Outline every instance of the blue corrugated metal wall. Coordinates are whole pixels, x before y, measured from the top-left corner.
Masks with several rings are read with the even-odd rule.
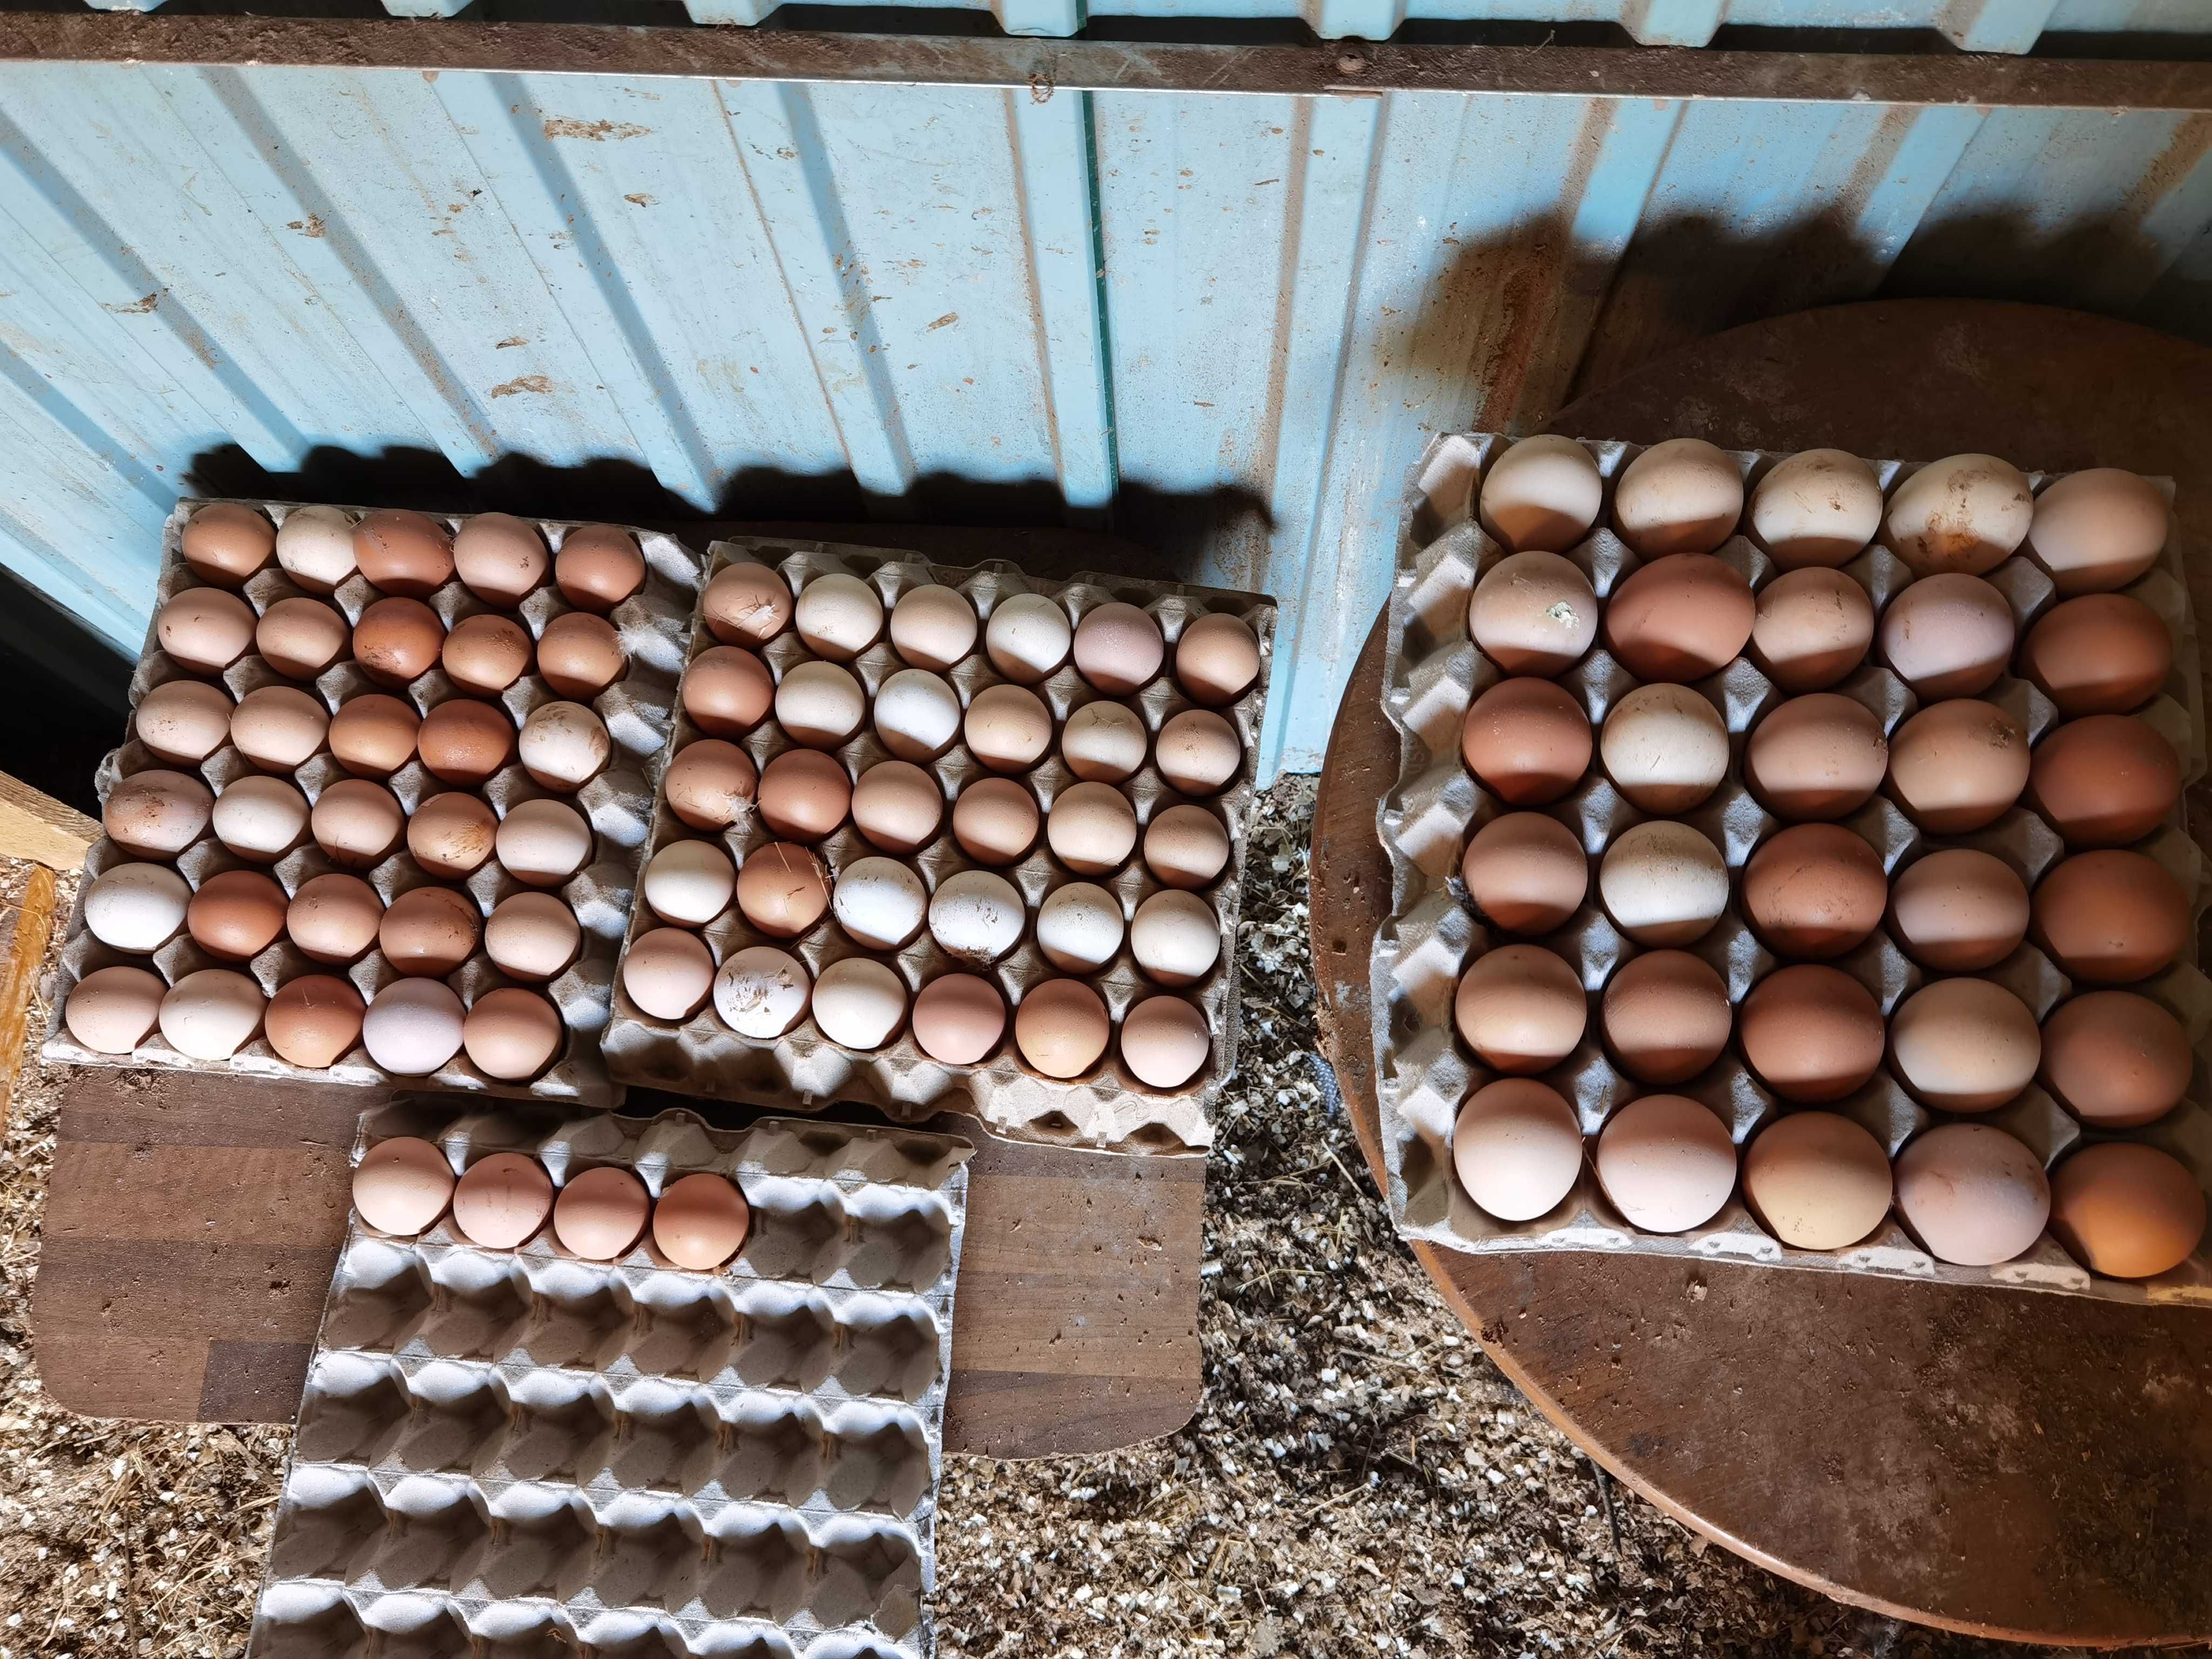
[[[1540,419],[1565,397],[1679,340],[1750,317],[1893,289],[2040,297],[2212,333],[2212,118],[2179,115],[1419,93],[1348,97],[996,90],[495,74],[11,64],[0,75],[0,422],[15,458],[0,514],[0,560],[125,647],[143,635],[161,521],[194,458],[234,443],[272,473],[297,470],[315,447],[434,451],[465,474],[519,453],[558,467],[619,457],[704,510],[756,471],[850,480],[885,514],[929,479],[1053,489],[1078,520],[1135,490],[1212,502],[1211,579],[1267,587],[1285,601],[1270,762],[1317,766],[1342,678],[1384,592],[1402,471],[1437,428]]]

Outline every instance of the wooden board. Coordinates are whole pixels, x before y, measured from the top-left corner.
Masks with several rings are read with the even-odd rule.
[[[380,1090],[87,1068],[71,1079],[64,1097],[33,1306],[33,1343],[47,1392],[65,1407],[92,1415],[175,1420],[291,1421],[346,1220],[348,1157],[359,1114],[386,1097]],[[1009,1457],[1103,1451],[1172,1431],[1189,1418],[1200,1395],[1197,1314],[1204,1162],[1198,1157],[1136,1158],[1006,1142],[988,1135],[975,1120],[947,1115],[929,1126],[975,1141],[945,1438],[947,1450]],[[746,1109],[638,1091],[630,1110],[685,1106],[731,1127],[759,1115]]]
[[[1500,1367],[1585,1449],[1633,1488],[1717,1541],[1814,1588],[1886,1613],[1984,1634],[2090,1647],[2205,1639],[2212,1625],[2212,1312],[2129,1307],[2076,1298],[1606,1255],[1478,1257],[1418,1244],[1414,1253]],[[1840,447],[1921,459],[1978,449],[2052,471],[2107,463],[2175,477],[2198,615],[2206,617],[2212,520],[2212,352],[2136,327],[2035,307],[1909,301],[1840,307],[1748,326],[1696,344],[1561,412],[1550,428],[1592,438],[1705,437],[1729,448]],[[1382,1181],[1366,985],[1369,942],[1389,907],[1389,872],[1376,837],[1375,805],[1396,769],[1396,738],[1380,711],[1383,630],[1377,620],[1332,734],[1316,819],[1312,934],[1327,1046],[1376,1179]],[[2203,842],[2209,804],[2202,788],[2191,799],[2191,825]]]

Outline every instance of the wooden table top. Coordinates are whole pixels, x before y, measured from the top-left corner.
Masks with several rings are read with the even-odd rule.
[[[1413,1252],[1501,1369],[1577,1442],[1626,1484],[1718,1543],[1816,1589],[1896,1616],[1979,1633],[2089,1647],[2206,1639],[2212,1623],[2212,1315],[2036,1294],[1609,1255],[1476,1257],[1418,1243]],[[2111,463],[2175,478],[2198,615],[2206,616],[2212,525],[2212,352],[2133,326],[2040,307],[1974,302],[1893,301],[1838,307],[1747,326],[1694,344],[1563,410],[1548,429],[1592,438],[1704,437],[1729,448],[1845,447],[1863,455],[1918,459],[1985,450],[2045,471]],[[1375,809],[1395,770],[1396,738],[1380,710],[1383,628],[1377,620],[1343,702],[1327,757],[1315,831],[1311,928],[1325,1041],[1374,1176],[1382,1182],[1367,985],[1369,943],[1390,901]],[[2209,801],[2201,786],[2190,800],[2191,827],[2203,842]]]

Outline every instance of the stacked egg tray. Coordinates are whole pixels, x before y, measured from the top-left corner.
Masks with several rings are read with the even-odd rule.
[[[252,865],[226,848],[210,829],[172,860],[192,890],[227,870],[258,868],[272,877],[289,898],[314,877],[342,871],[366,880],[385,906],[416,886],[459,885],[484,916],[517,892],[550,890],[570,906],[582,930],[578,958],[550,982],[529,986],[549,995],[569,1031],[564,1052],[527,1085],[492,1079],[461,1054],[418,1083],[501,1096],[531,1096],[615,1105],[624,1092],[610,1077],[600,1050],[622,936],[631,906],[699,580],[699,556],[669,535],[631,529],[647,563],[644,586],[608,614],[629,661],[628,673],[589,702],[613,741],[609,766],[567,799],[592,828],[594,852],[574,877],[555,889],[526,889],[490,858],[464,883],[437,882],[402,845],[370,870],[340,866],[307,836],[273,865]],[[368,1002],[399,975],[377,947],[343,969],[310,960],[283,934],[247,963],[222,962],[181,931],[146,957],[105,945],[85,927],[84,897],[96,878],[120,864],[148,861],[103,836],[90,849],[49,1001],[53,1012],[43,1057],[64,1063],[134,1066],[373,1085],[392,1080],[359,1042],[324,1071],[287,1063],[258,1034],[227,1060],[194,1060],[167,1043],[157,1027],[129,1054],[100,1054],[74,1041],[64,1020],[68,994],[86,975],[118,963],[149,968],[170,985],[202,969],[232,966],[250,974],[267,997],[301,975],[333,973],[348,978]],[[219,681],[234,701],[266,685],[295,685],[317,697],[332,714],[352,697],[376,691],[404,698],[421,714],[462,692],[436,665],[401,690],[373,683],[348,654],[307,683],[286,678],[252,649],[218,675],[196,674],[163,652],[152,626],[130,686],[134,734],[103,760],[96,781],[102,804],[125,777],[168,766],[134,736],[137,704],[155,687],[184,677]],[[349,625],[383,595],[356,572],[328,594],[308,593],[273,562],[235,591],[258,617],[282,600],[306,596],[335,605]],[[166,524],[155,609],[202,581],[180,556],[182,527],[207,501],[182,501]],[[502,820],[520,802],[552,795],[514,762],[475,790]],[[410,817],[426,798],[460,787],[437,781],[416,757],[384,781]],[[467,1006],[487,992],[514,983],[480,948],[447,981]],[[196,769],[214,793],[263,770],[227,741]],[[449,630],[462,619],[491,610],[454,577],[424,600]],[[533,709],[559,696],[532,668],[496,700],[520,726]],[[312,805],[325,788],[350,776],[325,744],[291,776]],[[514,613],[534,641],[553,618],[572,609],[547,579]],[[575,521],[532,520],[554,550]],[[297,502],[240,501],[280,525]],[[433,514],[451,532],[466,520]],[[341,508],[356,520],[369,509]]]
[[[1152,758],[1120,786],[1139,818],[1139,847],[1116,874],[1076,877],[1039,842],[1019,863],[989,867],[969,857],[951,834],[951,801],[969,781],[993,775],[960,740],[924,768],[945,787],[944,831],[908,860],[929,893],[962,871],[989,869],[1014,884],[1029,908],[1021,942],[987,970],[963,965],[938,945],[927,927],[888,959],[910,994],[945,972],[982,971],[999,987],[1011,1011],[1028,988],[1061,974],[1037,948],[1036,908],[1051,891],[1073,880],[1095,881],[1121,902],[1126,932],[1119,953],[1086,981],[1105,1001],[1117,1036],[1089,1075],[1063,1082],[1028,1066],[1014,1046],[1012,1020],[998,1050],[976,1066],[945,1065],[923,1053],[905,1025],[880,1049],[865,1053],[831,1042],[809,1014],[781,1038],[759,1042],[733,1033],[708,1004],[681,1025],[644,1014],[617,982],[605,1047],[617,1074],[638,1084],[814,1110],[841,1100],[861,1100],[903,1121],[948,1109],[971,1112],[1002,1134],[1143,1153],[1202,1150],[1213,1135],[1208,1109],[1233,1069],[1240,1025],[1236,952],[1244,855],[1273,644],[1274,604],[1254,594],[1084,573],[1062,584],[1036,581],[1003,561],[962,569],[928,564],[910,554],[817,543],[750,539],[714,544],[708,580],[734,561],[770,565],[797,591],[820,574],[848,573],[876,588],[888,612],[903,593],[933,582],[957,589],[972,603],[984,625],[1002,598],[1027,592],[1049,596],[1076,623],[1094,607],[1118,599],[1149,612],[1164,634],[1168,665],[1144,689],[1126,697],[1150,735],[1194,703],[1173,680],[1173,653],[1184,625],[1200,615],[1224,611],[1244,620],[1260,641],[1260,675],[1243,698],[1217,710],[1235,727],[1243,750],[1237,774],[1218,794],[1188,798],[1169,786]],[[1136,964],[1125,921],[1163,886],[1144,865],[1142,830],[1159,811],[1187,801],[1218,816],[1229,833],[1230,865],[1199,895],[1218,916],[1222,945],[1215,969],[1198,984],[1173,989],[1200,1008],[1212,1035],[1212,1053],[1200,1074],[1177,1091],[1154,1090],[1131,1073],[1119,1055],[1118,1029],[1133,1003],[1164,990]],[[750,945],[771,945],[793,952],[816,979],[835,961],[871,954],[848,936],[831,911],[800,939],[775,939],[750,927],[733,903],[702,933],[716,964]],[[1059,736],[1073,708],[1100,697],[1070,662],[1034,687],[1054,716],[1054,741],[1032,770],[1008,775],[1034,790],[1042,814],[1075,780],[1060,755]],[[892,755],[874,730],[872,700],[884,678],[906,665],[884,638],[848,664],[872,702],[855,736],[831,751],[854,779]],[[1003,678],[983,653],[980,634],[974,652],[946,672],[963,706]],[[834,877],[851,862],[878,853],[848,820],[815,848]],[[734,864],[777,838],[754,812],[721,835]],[[793,744],[771,714],[740,743],[759,768]],[[760,651],[776,681],[812,654],[789,628]],[[670,811],[664,794],[654,802],[650,854],[694,834]],[[703,735],[679,707],[671,756]],[[630,921],[630,939],[658,926],[641,902]],[[694,633],[693,654],[720,643],[702,622]]]
[[[1492,945],[1526,941],[1563,957],[1594,999],[1620,964],[1643,950],[1618,929],[1596,896],[1595,857],[1626,829],[1653,817],[1622,799],[1595,758],[1577,788],[1543,811],[1568,825],[1593,858],[1592,891],[1558,933],[1521,941],[1492,932],[1469,902],[1459,869],[1468,836],[1507,807],[1482,787],[1462,759],[1461,730],[1468,705],[1502,675],[1468,636],[1468,605],[1479,577],[1508,552],[1475,522],[1474,503],[1486,466],[1510,441],[1491,434],[1445,434],[1432,442],[1410,482],[1388,621],[1383,703],[1401,737],[1400,774],[1378,805],[1378,831],[1392,869],[1392,910],[1373,941],[1370,971],[1382,1139],[1393,1219],[1406,1236],[1474,1253],[1589,1249],[2031,1289],[2117,1300],[2212,1303],[2212,1241],[2169,1273],[2136,1283],[2092,1275],[2047,1231],[2019,1258],[1989,1267],[1941,1262],[1890,1215],[1859,1245],[1827,1252],[1785,1246],[1759,1225],[1737,1189],[1709,1223],[1674,1236],[1641,1231],[1607,1200],[1587,1155],[1573,1190],[1553,1212],[1525,1223],[1502,1222],[1472,1202],[1453,1170],[1451,1139],[1460,1107],[1493,1076],[1455,1032],[1454,1000],[1460,975]],[[2196,963],[2193,926],[2181,961],[2133,987],[2177,1015],[2198,1056],[2189,1098],[2147,1128],[2090,1132],[2037,1084],[1997,1110],[1954,1119],[1923,1108],[1884,1064],[1860,1091],[1820,1108],[1859,1121],[1892,1157],[1937,1121],[1973,1121],[2004,1129],[2050,1167],[2084,1140],[2136,1139],[2172,1153],[2212,1191],[2212,1113],[2204,1109],[2212,983]],[[1743,781],[1746,734],[1784,695],[1744,655],[1691,689],[1715,705],[1730,736],[1731,759],[1723,782],[1703,805],[1677,815],[1719,848],[1731,878],[1729,905],[1708,934],[1684,948],[1717,969],[1734,1007],[1780,963],[1743,920],[1741,870],[1759,845],[1784,825],[1759,804]],[[1589,1150],[1612,1112],[1639,1096],[1667,1091],[1701,1101],[1726,1123],[1740,1152],[1765,1124],[1792,1109],[1767,1091],[1743,1061],[1735,1038],[1705,1073],[1662,1091],[1629,1078],[1606,1051],[1595,1006],[1583,1041],[1564,1062],[1538,1077],[1571,1103]],[[2033,886],[2068,850],[2057,830],[2022,805],[1974,835],[1929,837],[1883,793],[1838,823],[1870,843],[1891,878],[1924,852],[1961,846],[1995,854]],[[2182,757],[2185,786],[2205,774],[2197,637],[2177,548],[2168,544],[2155,568],[2128,589],[2168,623],[2175,667],[2162,692],[2139,712]],[[1606,488],[1596,527],[1564,556],[1588,577],[1601,601],[1642,562],[1609,528],[1613,481],[1644,446],[1589,441]],[[1828,961],[1868,988],[1885,1020],[1924,980],[1883,925],[1856,949]],[[1978,975],[2011,989],[2041,1022],[2073,989],[2061,969],[2030,942]],[[1554,678],[1588,712],[1594,737],[1609,708],[1638,684],[1600,640],[1574,667]],[[1920,704],[1881,659],[1878,638],[1865,663],[1830,690],[1860,701],[1892,733]],[[2175,817],[2136,847],[2173,874],[2200,915],[2207,898],[2203,857]],[[1985,577],[2007,597],[2020,634],[2056,599],[2052,581],[2023,550]],[[2059,715],[2039,688],[2007,672],[1978,697],[2003,708],[2039,742]],[[1841,569],[1870,595],[1877,617],[1912,574],[1879,539]],[[1760,589],[1780,570],[1742,529],[1714,551]],[[1735,453],[1749,490],[1784,455]],[[1917,466],[1871,461],[1886,498]]]
[[[590,1167],[632,1169],[654,1194],[681,1176],[710,1170],[738,1183],[751,1206],[752,1231],[735,1259],[712,1273],[674,1270],[645,1243],[612,1264],[575,1260],[546,1231],[514,1251],[470,1245],[443,1219],[412,1239],[381,1235],[353,1218],[309,1371],[248,1651],[252,1659],[321,1659],[366,1651],[441,1659],[575,1659],[576,1652],[643,1659],[694,1654],[771,1659],[920,1659],[933,1648],[922,1601],[934,1582],[933,1530],[969,1144],[911,1131],[774,1119],[723,1132],[679,1109],[645,1121],[535,1105],[491,1112],[409,1100],[366,1116],[354,1156],[396,1134],[440,1143],[456,1170],[499,1151],[534,1155],[559,1184]]]

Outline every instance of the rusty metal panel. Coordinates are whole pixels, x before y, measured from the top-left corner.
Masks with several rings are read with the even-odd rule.
[[[143,636],[161,515],[213,464],[309,476],[329,457],[421,458],[455,477],[636,482],[682,511],[786,512],[804,487],[854,514],[1108,520],[1156,542],[1191,576],[1265,588],[1283,599],[1267,769],[1317,767],[1341,684],[1385,590],[1401,473],[1434,430],[1534,425],[1569,397],[1682,340],[1765,314],[1880,293],[1992,294],[2088,307],[2212,339],[2212,118],[2186,110],[2025,108],[1982,103],[1436,90],[1218,92],[990,85],[496,70],[0,62],[0,422],[15,462],[0,515],[0,560],[124,649]],[[2069,17],[2121,9],[2063,0]]]

